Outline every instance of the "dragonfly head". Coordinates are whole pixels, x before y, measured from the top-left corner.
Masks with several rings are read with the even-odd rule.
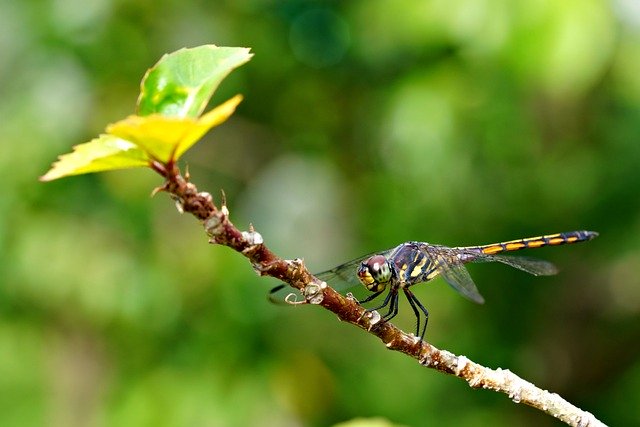
[[[360,282],[369,290],[373,292],[380,292],[384,290],[391,279],[392,275],[390,264],[386,257],[382,255],[375,255],[362,262],[357,272]]]

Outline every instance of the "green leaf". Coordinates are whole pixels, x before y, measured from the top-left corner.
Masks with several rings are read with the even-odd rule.
[[[248,48],[228,47],[218,47],[214,45],[205,45],[189,49],[185,48],[163,56],[155,66],[148,70],[141,83],[141,93],[138,100],[137,115],[142,116],[154,114],[176,117],[198,117],[203,111],[220,82],[234,69],[250,60],[252,56]]]
[[[235,110],[242,98],[238,95],[198,118],[185,117],[185,118],[172,117],[156,114],[145,116],[130,116],[107,127],[107,132],[118,137],[131,142],[137,146],[151,158],[166,164],[170,161],[176,161],[209,130],[225,121]]]
[[[93,172],[149,166],[149,157],[135,144],[112,135],[104,134],[86,143],[75,146],[73,152],[60,156],[58,161],[54,163],[49,171],[39,179],[42,181],[49,181],[63,177]]]

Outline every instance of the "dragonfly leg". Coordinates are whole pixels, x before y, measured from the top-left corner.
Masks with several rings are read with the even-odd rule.
[[[362,300],[358,300],[358,303],[361,304],[369,302],[376,298],[385,291],[383,290],[385,289],[382,290],[374,293],[370,295],[366,298]],[[385,297],[385,301],[380,308],[386,306],[388,303],[389,296]]]
[[[380,305],[373,308],[367,309],[367,312],[377,311],[389,305],[389,310],[382,318],[387,321],[393,318],[398,312],[398,294],[396,290],[390,290],[384,300]],[[361,301],[361,303],[370,301],[382,292],[377,292],[365,300]]]
[[[419,336],[421,340],[423,339],[425,334],[429,316],[428,310],[422,304],[409,289],[405,288],[403,290],[413,310],[416,317],[416,336]],[[424,323],[421,331],[420,327],[421,319],[420,312],[423,313],[425,318]]]
[[[388,321],[390,320],[397,315],[398,311],[398,293],[393,291],[392,290],[389,294],[391,295],[389,306],[389,310],[388,311],[383,317],[384,320]]]

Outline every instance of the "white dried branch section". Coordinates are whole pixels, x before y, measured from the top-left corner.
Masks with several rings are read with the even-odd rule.
[[[514,402],[529,405],[557,418],[570,426],[579,427],[601,427],[606,426],[591,414],[576,407],[557,394],[541,389],[519,377],[508,369],[490,369],[471,361],[464,356],[457,356],[447,351],[435,350],[440,352],[439,357],[441,363],[449,366],[454,374],[466,380],[472,388],[482,388],[504,393]]]

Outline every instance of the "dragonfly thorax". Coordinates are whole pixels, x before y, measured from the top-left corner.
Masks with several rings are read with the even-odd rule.
[[[391,280],[392,276],[392,270],[388,259],[382,255],[375,255],[363,261],[358,269],[357,274],[360,281],[367,289],[373,292],[379,292],[383,291]]]

